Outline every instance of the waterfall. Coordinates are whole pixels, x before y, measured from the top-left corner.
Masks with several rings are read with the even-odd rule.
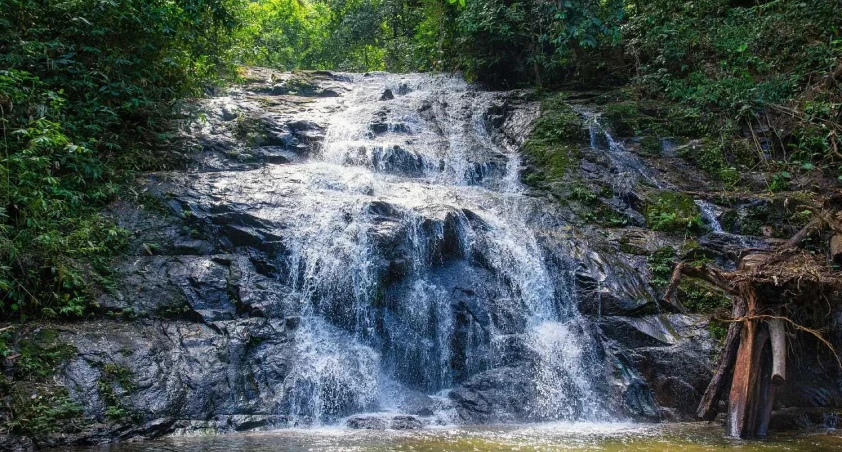
[[[281,251],[275,257],[286,292],[278,294],[283,312],[298,319],[292,333],[295,355],[289,358],[289,372],[278,389],[277,414],[293,416],[297,422],[335,423],[352,414],[386,410],[405,411],[404,400],[422,400],[439,410],[441,419],[453,419],[447,392],[456,387],[493,387],[511,391],[514,383],[499,376],[502,368],[529,377],[515,389],[521,392],[518,411],[491,413],[504,420],[607,420],[605,396],[599,388],[605,376],[596,342],[576,308],[571,265],[548,265],[548,252],[535,235],[553,215],[544,201],[525,195],[519,180],[518,142],[501,132],[502,122],[518,120],[527,125],[537,114],[537,104],[525,101],[513,115],[502,114],[507,107],[502,93],[480,91],[457,77],[442,75],[395,75],[378,73],[348,76],[349,91],[342,96],[321,101],[325,139],[306,159],[268,167],[247,181],[213,179],[215,195],[252,209],[255,216],[275,224]]]

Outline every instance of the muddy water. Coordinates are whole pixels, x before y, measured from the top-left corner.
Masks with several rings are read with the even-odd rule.
[[[370,452],[403,451],[426,452],[438,451],[467,452],[515,451],[526,452],[549,451],[653,452],[658,451],[714,451],[735,450],[744,452],[767,451],[790,451],[797,452],[842,450],[842,431],[831,431],[811,434],[780,435],[761,441],[743,441],[723,437],[721,426],[697,424],[675,424],[648,426],[625,424],[556,423],[552,424],[510,426],[450,427],[409,431],[356,431],[338,428],[276,431],[261,433],[179,437],[150,442],[76,449],[76,451],[143,452],[159,451],[190,452],[207,451],[211,452],[326,451],[351,451]]]

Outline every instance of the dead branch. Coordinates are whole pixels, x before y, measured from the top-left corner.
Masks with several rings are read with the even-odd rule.
[[[792,248],[796,246],[802,242],[815,228],[822,224],[823,219],[817,216],[815,217],[806,225],[794,235],[785,243],[780,248]]]
[[[686,263],[678,263],[675,268],[665,294],[664,299],[671,304],[677,307],[682,313],[687,311],[680,302],[674,299],[674,294],[681,279],[684,276],[703,280],[725,291],[730,294],[738,295],[727,273],[721,270],[711,266],[703,265],[695,267]]]

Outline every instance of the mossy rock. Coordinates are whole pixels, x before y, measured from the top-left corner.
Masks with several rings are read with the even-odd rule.
[[[739,215],[736,210],[728,209],[723,212],[719,219],[719,221],[724,231],[729,231],[729,232],[734,230],[739,220]]]
[[[580,149],[589,142],[589,134],[581,116],[563,101],[563,97],[555,96],[542,102],[543,113],[535,123],[533,131],[523,147],[523,151],[529,164],[538,172],[527,175],[525,179],[527,183],[561,179],[567,174],[571,166],[577,163],[580,158]]]
[[[671,277],[676,261],[676,250],[670,246],[665,246],[657,250],[647,257],[647,264],[652,276],[650,283],[656,287],[662,287],[667,285]]]
[[[590,223],[596,224],[603,227],[610,228],[614,228],[627,226],[630,222],[630,219],[625,215],[606,204],[602,202],[598,202],[587,210],[583,216],[584,220]]]
[[[685,125],[680,114],[676,115],[674,110],[671,106],[652,102],[640,102],[629,100],[607,105],[602,115],[603,120],[618,136],[625,137],[648,135],[653,137],[664,136],[693,136],[697,130],[689,126],[690,122]]]
[[[758,161],[758,155],[754,145],[751,140],[746,138],[744,139],[737,139],[730,141],[726,152],[728,159],[732,165],[749,167],[755,165]]]
[[[8,331],[0,334],[0,351],[4,356],[17,355],[11,372],[6,372],[0,376],[0,401],[5,408],[0,408],[0,418],[4,418],[4,425],[8,432],[38,439],[55,432],[72,432],[87,424],[82,408],[71,399],[66,389],[58,384],[53,377],[63,364],[78,355],[76,348],[61,341],[57,331],[53,329],[43,328],[28,334],[19,335]]]
[[[626,101],[607,105],[601,117],[605,125],[611,128],[616,135],[623,137],[635,136],[640,129],[640,114],[636,103],[632,101]]]
[[[75,347],[60,342],[57,331],[50,329],[42,329],[32,334],[20,339],[18,343],[19,355],[15,363],[15,376],[22,379],[44,379],[55,374],[59,365],[75,357],[78,353]]]
[[[4,423],[9,432],[30,437],[36,439],[45,437],[56,432],[73,432],[88,424],[88,420],[84,416],[83,408],[71,399],[66,388],[51,384],[34,384],[30,382],[18,382],[11,385],[7,394],[10,412],[15,414]]]

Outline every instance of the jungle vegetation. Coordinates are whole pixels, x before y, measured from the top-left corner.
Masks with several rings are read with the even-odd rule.
[[[0,317],[10,319],[77,318],[91,313],[96,292],[109,289],[109,261],[121,251],[128,234],[99,212],[114,199],[138,197],[131,187],[134,173],[179,166],[175,125],[182,115],[181,103],[236,80],[244,64],[291,70],[320,69],[348,71],[459,71],[469,79],[497,88],[534,87],[546,92],[572,87],[621,88],[629,100],[663,102],[677,124],[688,124],[710,137],[737,137],[743,125],[773,114],[772,126],[779,128],[777,152],[768,167],[771,191],[784,190],[797,173],[819,171],[840,179],[842,98],[842,4],[837,0],[632,0],[0,0]],[[727,146],[714,146],[696,157],[713,175],[734,179],[735,153]]]

